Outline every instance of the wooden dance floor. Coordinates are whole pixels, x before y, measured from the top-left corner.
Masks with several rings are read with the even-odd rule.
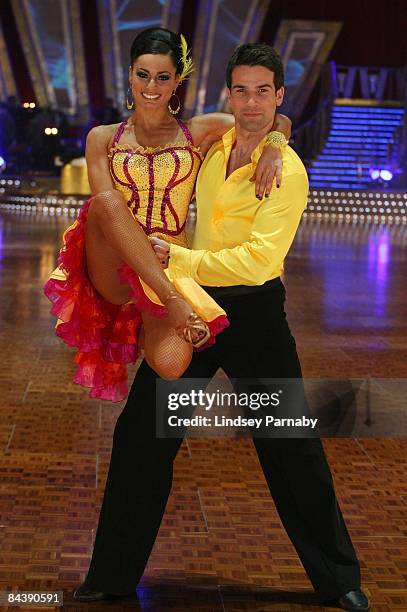
[[[69,218],[0,211],[0,215],[1,352],[0,385],[0,590],[63,591],[66,610],[86,610],[87,605],[73,603],[71,591],[84,579],[89,562],[109,459],[113,427],[122,406],[89,399],[83,389],[70,383],[74,370],[72,351],[54,337],[48,302],[41,289],[53,267],[62,231],[69,223]],[[175,465],[174,486],[159,534],[136,598],[89,605],[92,610],[172,610],[178,612],[284,611],[332,610],[316,606],[309,581],[277,515],[250,439],[190,439],[183,443]],[[407,254],[405,227],[307,221],[303,223],[286,265],[287,312],[307,377],[339,379],[360,377],[407,378],[407,319],[405,315]],[[323,440],[333,474],[338,498],[361,563],[363,586],[371,599],[373,612],[407,611],[407,444],[404,438],[347,438]],[[128,469],[144,469],[136,465]]]

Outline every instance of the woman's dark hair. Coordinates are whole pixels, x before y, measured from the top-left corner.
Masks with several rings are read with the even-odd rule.
[[[235,50],[230,59],[226,71],[226,83],[228,88],[231,89],[232,75],[233,69],[237,66],[242,65],[255,66],[259,65],[267,68],[274,73],[274,82],[276,91],[284,85],[284,70],[281,58],[277,52],[270,46],[264,43],[248,43],[240,46]]]
[[[149,28],[139,33],[133,41],[130,52],[131,66],[139,56],[146,54],[159,54],[170,55],[171,59],[176,70],[176,74],[180,74],[183,68],[180,36],[172,31],[162,28]]]

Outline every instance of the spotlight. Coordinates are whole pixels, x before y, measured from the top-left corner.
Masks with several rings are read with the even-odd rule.
[[[0,157],[0,174],[6,167],[6,163],[5,159],[1,156]]]
[[[376,168],[370,168],[369,172],[372,180],[376,180],[379,179],[380,175],[380,170]]]
[[[380,178],[383,180],[387,182],[392,180],[393,178],[393,174],[390,170],[386,169],[382,169],[380,172]]]
[[[33,102],[32,101],[29,105],[29,109],[30,108],[32,109],[36,107],[36,104]]]
[[[54,128],[51,128],[51,134],[53,135],[57,135],[58,133],[58,129],[56,127],[52,127]]]
[[[44,133],[47,135],[51,135],[51,128],[47,127],[44,129]]]
[[[24,102],[23,105],[24,108],[29,108],[29,106],[30,106],[28,102]]]

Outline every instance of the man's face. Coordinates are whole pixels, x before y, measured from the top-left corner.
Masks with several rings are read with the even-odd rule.
[[[231,87],[228,91],[229,100],[236,122],[244,129],[250,132],[255,132],[260,131],[273,122],[277,106],[280,106],[283,100],[284,92],[284,87],[281,87],[276,93],[274,82],[274,72],[263,66],[256,66],[240,65],[233,68]]]

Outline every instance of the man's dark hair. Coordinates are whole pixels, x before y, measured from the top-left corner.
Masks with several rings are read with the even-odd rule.
[[[226,71],[226,83],[228,88],[231,89],[232,75],[233,69],[237,66],[244,65],[251,66],[255,66],[259,65],[267,68],[274,73],[274,82],[276,91],[284,85],[284,70],[281,58],[277,52],[270,46],[264,43],[248,43],[240,46],[235,50],[230,59]]]

